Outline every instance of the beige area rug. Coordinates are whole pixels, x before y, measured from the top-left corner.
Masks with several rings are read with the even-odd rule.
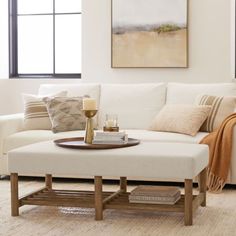
[[[98,222],[94,221],[94,211],[89,209],[67,208],[25,206],[21,208],[19,217],[10,217],[10,185],[8,180],[0,180],[0,235],[3,236],[64,236],[81,236],[85,235],[104,236],[189,236],[204,236],[208,235],[219,236],[232,236],[236,235],[236,189],[225,189],[222,194],[208,194],[207,208],[199,208],[194,218],[194,225],[186,227],[183,224],[183,214],[139,212],[106,210],[104,214],[104,220]],[[69,189],[80,189],[93,190],[93,183],[89,183],[61,182],[57,181],[54,185],[54,188]],[[43,182],[39,180],[31,180],[20,181],[20,194],[28,193],[42,186]],[[118,186],[116,185],[106,184],[104,190],[115,190]],[[136,186],[130,186],[129,189],[130,190]]]

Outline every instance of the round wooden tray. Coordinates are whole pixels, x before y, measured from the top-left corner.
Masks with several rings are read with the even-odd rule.
[[[81,149],[110,149],[128,147],[137,145],[141,142],[137,139],[128,138],[128,143],[126,144],[88,144],[84,142],[84,137],[75,137],[73,138],[69,138],[54,140],[54,143],[58,146],[66,148]]]

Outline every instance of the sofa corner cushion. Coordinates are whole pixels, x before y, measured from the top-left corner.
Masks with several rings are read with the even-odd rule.
[[[165,84],[163,83],[150,84],[146,83],[147,84],[105,84],[101,86],[101,94],[99,116],[99,128],[102,128],[105,118],[105,114],[118,114],[118,124],[121,129],[147,129],[151,121],[164,105],[165,104],[166,88]]]
[[[201,94],[206,94],[218,96],[236,96],[236,84],[232,83],[223,83],[201,84],[197,84],[177,83],[168,83],[167,90],[166,104],[194,104],[195,102],[196,97]]]

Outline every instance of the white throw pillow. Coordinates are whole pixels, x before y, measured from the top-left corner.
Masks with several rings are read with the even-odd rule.
[[[211,109],[211,106],[184,105],[166,105],[157,115],[153,121],[150,127],[150,130],[156,131],[171,132],[179,133],[194,136],[196,135],[200,128],[203,123],[207,118]]]
[[[63,97],[67,95],[67,91],[63,91],[53,94],[49,94],[46,96],[40,96],[29,94],[22,94],[24,105],[24,129],[27,130],[51,130],[52,125],[48,114],[46,106],[43,100],[46,97],[58,97],[63,96]]]

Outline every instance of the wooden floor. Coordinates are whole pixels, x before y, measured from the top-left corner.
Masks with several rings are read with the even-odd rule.
[[[94,210],[92,209],[38,206],[23,206],[20,210],[20,217],[11,217],[10,204],[10,185],[9,180],[0,180],[0,235],[29,236],[40,235],[59,236],[64,235],[68,236],[77,235],[81,236],[86,235],[110,235],[127,235],[142,236],[155,235],[177,236],[206,235],[235,236],[236,214],[236,189],[232,188],[227,189],[221,194],[208,194],[207,208],[200,208],[196,213],[193,227],[184,227],[183,220],[183,215],[178,213],[159,213],[147,212],[119,211],[107,209],[104,213],[104,221],[94,221]],[[77,182],[74,180],[62,180],[57,182],[53,185],[58,189],[93,190],[93,182]],[[41,187],[45,184],[42,179],[21,179],[20,184],[20,195],[28,193]],[[118,187],[118,183],[106,183],[104,186],[105,191],[115,191]],[[133,184],[128,186],[128,192],[137,185]]]

